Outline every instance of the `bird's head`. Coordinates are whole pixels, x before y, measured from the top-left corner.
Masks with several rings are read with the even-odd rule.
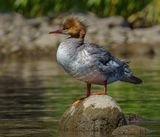
[[[49,34],[64,34],[69,35],[74,38],[82,38],[82,40],[85,36],[86,32],[86,25],[81,21],[77,18],[75,17],[71,17],[67,19],[66,19],[64,23],[63,22],[63,27],[60,29],[53,31],[49,32]]]

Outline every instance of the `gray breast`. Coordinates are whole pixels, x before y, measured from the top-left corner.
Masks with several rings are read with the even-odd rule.
[[[79,52],[78,48],[80,45],[81,40],[74,39],[72,38],[73,39],[68,39],[61,43],[60,44],[57,51],[57,61],[65,70],[66,71],[71,74],[74,73],[74,72],[76,68],[76,66],[72,64],[75,64],[77,61],[77,56]]]

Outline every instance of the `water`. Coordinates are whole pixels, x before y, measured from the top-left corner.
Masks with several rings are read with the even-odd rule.
[[[43,60],[32,60],[7,61],[1,62],[0,66],[0,137],[63,137],[68,136],[58,132],[58,122],[61,116],[67,107],[77,99],[85,95],[85,87],[84,83],[78,81],[69,76],[58,66],[54,60],[43,59]],[[131,67],[138,76],[144,80],[144,84],[137,86],[120,82],[115,83],[109,86],[109,95],[113,97],[118,103],[126,114],[129,113],[137,114],[145,119],[145,120],[137,124],[148,128],[154,131],[146,137],[160,137],[160,68],[160,63],[159,58],[150,59],[146,58],[134,58],[130,60],[132,60]],[[104,88],[101,86],[93,86],[93,91],[100,91]],[[86,135],[78,135],[84,137],[99,137],[101,136],[96,134]],[[67,137],[77,137],[77,135],[73,134]]]

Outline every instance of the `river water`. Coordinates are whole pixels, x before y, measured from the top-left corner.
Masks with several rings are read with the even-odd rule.
[[[61,67],[59,67],[54,59],[53,60],[43,59],[33,60],[27,59],[29,60],[9,60],[1,61],[0,68],[0,137],[57,137],[68,136],[58,131],[58,122],[66,108],[67,108],[77,99],[85,95],[85,84],[74,79],[66,74]],[[151,134],[147,135],[147,137],[160,137],[160,62],[160,58],[130,58],[131,62],[130,65],[136,74],[144,80],[144,83],[141,85],[134,85],[126,83],[121,82],[117,82],[110,85],[108,89],[109,93],[108,94],[114,98],[118,103],[122,109],[125,114],[136,114],[145,119],[137,124],[148,128],[152,130]],[[99,91],[103,90],[103,87],[94,85],[92,91]],[[91,137],[101,137],[100,135],[92,134]],[[68,137],[76,137],[77,135],[72,134]]]

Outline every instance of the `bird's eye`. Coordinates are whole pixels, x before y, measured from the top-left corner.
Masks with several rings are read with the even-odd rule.
[[[65,30],[68,30],[70,28],[66,27]]]
[[[66,30],[70,29],[70,27],[68,26],[64,26],[63,29]]]

